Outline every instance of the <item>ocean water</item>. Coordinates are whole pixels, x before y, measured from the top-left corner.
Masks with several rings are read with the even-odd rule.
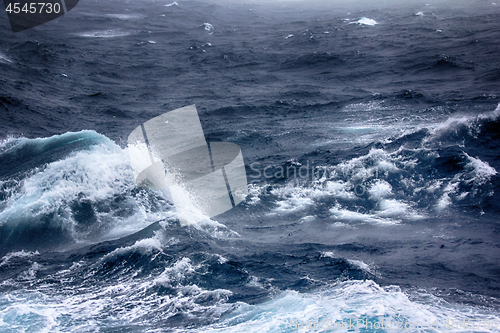
[[[152,1],[81,1],[69,14],[39,27],[13,35],[4,14],[0,18],[0,332],[500,332],[500,24],[500,6],[490,1],[356,2],[256,1],[252,2]],[[196,103],[207,141],[233,142],[241,147],[246,166],[250,194],[244,202],[228,212],[195,225],[181,227],[173,204],[160,193],[135,186],[127,150],[127,136],[140,124],[167,111]]]

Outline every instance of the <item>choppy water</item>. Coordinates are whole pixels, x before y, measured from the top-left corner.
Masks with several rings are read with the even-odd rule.
[[[6,16],[0,18],[0,85],[0,332],[280,332],[331,331],[386,332],[500,331],[499,193],[500,147],[500,27],[498,23],[500,7],[490,2],[326,5],[292,2],[239,4],[185,1],[125,3],[114,1],[99,4],[85,1],[62,18],[16,35],[10,33]],[[125,140],[132,129],[156,115],[196,102],[207,141],[234,142],[241,147],[247,168],[250,193],[246,201],[229,212],[195,226],[180,227],[173,205],[158,192],[136,188],[129,163]]]

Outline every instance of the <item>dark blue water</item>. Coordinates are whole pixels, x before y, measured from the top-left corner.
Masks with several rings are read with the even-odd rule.
[[[322,331],[389,332],[500,331],[500,107],[500,6],[489,1],[388,3],[316,4],[305,2],[250,3],[161,2],[81,1],[75,9],[53,22],[12,35],[6,15],[0,15],[0,278],[0,332],[293,332]],[[250,196],[236,208],[211,220],[186,227],[180,226],[173,204],[160,193],[135,186],[126,146],[129,133],[143,122],[171,110],[196,103],[207,141],[234,142],[241,147],[247,168]]]

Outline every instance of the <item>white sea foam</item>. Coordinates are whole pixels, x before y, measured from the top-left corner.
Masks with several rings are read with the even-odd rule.
[[[423,12],[421,11],[419,12],[418,12],[414,15],[419,16],[425,16]]]
[[[123,20],[135,20],[144,18],[146,16],[139,14],[106,14],[107,17],[117,18]]]
[[[208,23],[204,23],[203,25],[205,29],[205,30],[210,31],[214,30],[214,28],[212,24]]]
[[[178,6],[178,3],[176,2],[172,2],[174,3],[166,4],[165,7]]]
[[[179,283],[189,275],[192,275],[196,270],[200,268],[200,266],[193,266],[189,258],[183,257],[175,262],[172,266],[165,269],[158,277],[154,279],[154,283],[164,285],[170,285],[174,283]]]
[[[351,265],[355,266],[368,273],[373,274],[374,274],[374,272],[373,267],[367,264],[361,260],[351,259],[347,259],[347,260]]]
[[[9,253],[3,257],[2,256],[2,260],[0,263],[0,267],[6,264],[13,258],[30,258],[39,255],[39,252],[37,251],[34,252],[22,250],[20,251],[18,251]]]
[[[431,135],[430,135],[423,140],[424,145],[432,141],[441,136],[447,136],[450,132],[459,130],[459,128],[464,126],[469,128],[469,135],[475,136],[479,134],[478,123],[483,120],[493,120],[497,119],[500,114],[500,102],[494,111],[488,112],[476,115],[467,115],[461,114],[452,116],[443,121],[436,122],[429,124],[422,124],[429,130]]]
[[[261,193],[266,190],[266,186],[259,186],[255,184],[250,184],[248,187],[248,195],[246,199],[246,202],[251,205],[255,205],[261,201],[260,196]]]
[[[39,216],[54,215],[60,224],[74,235],[77,240],[82,236],[74,229],[76,224],[71,208],[71,202],[110,203],[118,196],[123,196],[136,187],[128,160],[128,151],[122,149],[105,137],[91,131],[78,132],[81,137],[76,140],[83,140],[86,136],[102,142],[91,147],[87,150],[77,151],[62,159],[48,164],[42,168],[34,170],[33,174],[25,178],[16,186],[11,189],[12,193],[3,203],[4,207],[0,214],[0,223],[25,223],[22,221],[31,221]],[[95,216],[99,226],[103,227],[102,239],[115,238],[138,231],[155,221],[174,216],[171,207],[168,203],[160,204],[160,209],[150,209],[149,200],[145,190],[136,197],[125,196],[121,204],[129,213],[125,214],[107,209],[95,209]],[[3,142],[2,147],[6,148],[15,149],[25,144],[30,144],[42,147],[50,143],[76,133],[68,133],[61,136],[41,139],[17,139]]]
[[[368,264],[362,261],[363,260],[353,259],[347,259],[347,260],[350,264],[359,268],[366,272],[373,274],[376,274],[375,270],[375,266],[372,264]],[[332,259],[339,258],[339,257],[335,255],[336,254],[330,251],[326,251],[321,253],[321,257],[324,258],[334,258]]]
[[[434,193],[434,192],[442,187],[443,181],[444,180],[435,180],[431,185],[427,186],[427,187],[425,190],[430,193]],[[423,189],[424,188],[420,188],[415,190],[417,192]]]
[[[8,58],[8,57],[1,53],[0,54],[0,62],[9,63],[13,62]]]
[[[325,182],[323,187],[324,193],[324,195],[330,195],[334,197],[353,200],[357,198],[356,197],[355,192],[350,190],[350,184],[348,184],[348,182],[341,180],[331,180]]]
[[[29,332],[89,332],[120,328],[129,325],[135,328],[147,318],[147,324],[154,324],[155,320],[161,326],[170,318],[181,315],[192,316],[206,315],[212,320],[216,320],[235,306],[227,302],[232,291],[221,289],[207,290],[194,284],[186,283],[185,279],[196,272],[201,266],[192,264],[188,258],[181,258],[165,270],[162,274],[135,280],[134,276],[126,275],[104,287],[91,283],[78,289],[69,281],[62,280],[57,290],[48,295],[51,289],[39,288],[35,290],[16,290],[0,294],[0,331]],[[176,294],[157,293],[158,286],[175,286]],[[36,272],[43,267],[33,265],[24,277],[30,280],[36,278]],[[158,318],[152,320],[151,315]]]
[[[40,298],[39,302],[35,301],[31,298],[24,298],[16,293],[12,293],[8,296],[1,296],[0,299],[4,305],[0,313],[2,320],[0,327],[12,332],[26,332],[31,331],[30,327],[36,328],[36,332],[44,333],[59,332],[58,326],[56,318],[58,314],[54,308],[45,303],[46,299],[41,293],[32,293]],[[25,319],[29,317],[29,321]]]
[[[36,279],[36,273],[44,267],[36,262],[34,262],[29,269],[21,273],[18,278],[20,279],[18,280],[32,280]]]
[[[216,325],[212,325],[208,332],[288,332],[296,331],[329,332],[348,331],[348,324],[362,320],[357,326],[351,326],[350,331],[355,332],[375,331],[380,332],[419,332],[419,329],[411,329],[409,324],[421,323],[424,331],[435,332],[440,331],[429,327],[429,323],[439,322],[440,329],[451,317],[457,322],[467,321],[472,317],[480,320],[484,319],[498,321],[499,317],[498,311],[491,309],[485,309],[467,305],[454,305],[423,291],[411,296],[413,300],[397,286],[381,287],[371,280],[339,282],[329,287],[313,293],[302,294],[295,291],[285,291],[271,301],[257,305],[239,304],[238,308]],[[376,329],[365,326],[366,321],[379,325],[383,322],[391,324],[392,329]],[[336,329],[334,324],[340,325],[344,322],[344,329],[339,325]],[[361,266],[367,268],[365,263],[357,262]],[[407,324],[407,329],[397,327]],[[499,332],[498,328],[492,331]]]
[[[115,257],[120,255],[129,254],[133,252],[138,252],[147,255],[153,253],[154,251],[158,252],[162,252],[162,247],[163,245],[159,236],[157,235],[150,238],[143,239],[135,242],[133,245],[119,248],[105,255],[102,260],[108,260]]]
[[[436,208],[438,212],[440,212],[451,205],[452,203],[450,196],[456,194],[458,187],[459,183],[455,181],[456,182],[451,182],[447,184],[443,191],[443,193],[436,205]]]
[[[470,124],[473,119],[473,117],[462,115],[460,116],[454,116],[450,117],[443,122],[440,122],[436,124],[429,126],[432,135],[438,135],[444,133],[442,132],[447,132],[461,125],[465,125]],[[432,136],[431,138],[428,139],[432,139]]]
[[[410,206],[406,203],[395,199],[383,199],[379,201],[379,210],[377,213],[378,216],[385,217],[405,217],[410,210]],[[413,214],[412,218],[417,218],[417,215]]]
[[[365,17],[363,17],[359,19],[359,20],[348,23],[351,24],[357,24],[362,25],[373,26],[378,24],[375,20]]]
[[[491,177],[497,174],[496,168],[491,167],[488,163],[481,160],[477,158],[472,157],[467,154],[465,154],[469,161],[469,162],[466,166],[466,168],[472,169],[473,177],[471,181],[477,186],[482,185],[490,181]]]
[[[370,195],[371,196],[375,198],[383,198],[388,196],[392,194],[392,187],[387,181],[383,180],[378,180],[370,187],[368,191]]]
[[[284,200],[280,200],[276,202],[277,208],[276,206],[275,212],[284,213],[289,213],[301,210],[305,209],[304,208],[313,204],[313,200],[309,197],[311,194],[310,192],[315,190],[311,189],[303,189],[295,187],[288,186],[286,187],[277,188],[272,190],[271,193],[280,197],[284,198]]]
[[[499,116],[500,114],[500,103],[499,103],[496,108],[493,112],[492,114],[495,118]]]
[[[316,220],[316,216],[312,215],[309,215],[302,217],[300,221],[302,222],[300,223],[307,223],[312,222]]]
[[[326,252],[322,252],[322,257],[332,258],[336,258],[335,253],[331,251],[324,251]]]
[[[470,194],[473,196],[477,194],[481,186],[489,182],[492,176],[496,175],[497,171],[486,162],[468,155],[469,154],[464,153],[469,161],[466,165],[464,171],[457,174],[450,180],[444,188],[441,196],[437,202],[436,209],[439,213],[453,204],[453,199],[459,200],[463,200]],[[471,192],[465,192],[459,193],[459,187],[462,182],[473,185]],[[442,181],[435,185],[436,187],[440,187],[442,182]],[[432,192],[436,189],[432,188]]]
[[[392,225],[397,224],[401,221],[398,220],[382,217],[377,214],[372,213],[358,212],[344,208],[339,204],[337,204],[329,210],[332,216],[338,219],[342,220],[358,222],[364,222],[378,224],[387,224]]]
[[[313,180],[305,184],[291,181],[285,185],[265,185],[261,186],[251,185],[247,202],[251,205],[259,205],[262,201],[262,197],[270,194],[276,197],[274,201],[274,208],[268,215],[285,214],[304,214],[304,216],[313,216],[310,211],[321,201],[321,206],[325,208],[325,201],[330,203],[329,212],[339,222],[352,221],[373,223],[394,224],[400,223],[404,219],[421,219],[426,214],[413,208],[411,202],[411,197],[406,199],[397,197],[387,179],[394,179],[396,175],[409,191],[417,186],[414,181],[403,176],[406,169],[413,170],[416,162],[412,159],[403,157],[399,151],[389,153],[381,149],[372,148],[368,154],[349,160],[333,166],[319,167],[315,170]],[[374,206],[368,211],[363,208],[366,204],[367,197]],[[311,219],[301,218],[301,222],[313,221]],[[337,200],[343,200],[342,204]]]
[[[110,38],[127,36],[133,34],[133,32],[119,29],[110,29],[106,30],[100,30],[84,32],[78,33],[77,35],[81,37],[96,38]]]

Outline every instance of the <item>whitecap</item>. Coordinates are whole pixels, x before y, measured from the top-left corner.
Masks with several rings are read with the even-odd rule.
[[[184,279],[189,275],[191,275],[202,266],[193,266],[189,258],[183,257],[177,261],[170,267],[165,268],[163,272],[156,278],[154,280],[154,284],[165,285],[170,285],[175,282],[179,282]]]
[[[364,271],[371,274],[374,274],[372,267],[361,260],[351,259],[347,259],[347,260],[351,265],[355,266]]]
[[[500,116],[500,103],[499,103],[496,108],[492,113],[492,117],[496,118],[496,117]]]
[[[31,258],[31,257],[39,255],[39,252],[37,251],[34,252],[22,250],[20,251],[18,251],[9,253],[3,257],[2,258],[2,262],[0,263],[0,267],[6,264],[13,258]]]
[[[102,260],[107,260],[114,257],[126,254],[137,252],[147,255],[152,253],[156,251],[157,252],[162,252],[162,243],[158,235],[153,237],[144,239],[135,242],[133,245],[119,248],[105,255]]]
[[[410,209],[409,205],[401,201],[394,199],[383,199],[379,201],[379,211],[377,211],[377,215],[383,217],[400,217],[406,215]]]
[[[316,220],[316,216],[312,215],[309,215],[302,217],[300,221],[302,222],[300,223],[307,222],[305,223],[309,222],[312,222]]]
[[[81,37],[96,38],[106,38],[121,37],[131,35],[132,33],[131,31],[127,31],[119,29],[111,29],[107,30],[101,30],[84,32],[77,34],[77,35]]]
[[[205,29],[205,30],[210,31],[214,30],[214,28],[212,24],[208,23],[204,23],[203,25]]]
[[[36,273],[44,267],[36,262],[34,262],[28,270],[23,272],[19,275],[19,279],[24,280],[32,280],[36,279]]]
[[[452,204],[452,199],[451,201],[450,195],[452,195],[456,194],[458,190],[459,182],[455,181],[451,181],[453,182],[448,183],[446,187],[444,188],[442,196],[441,196],[436,205],[436,211],[441,212]]]
[[[0,62],[9,63],[13,62],[12,61],[4,55],[5,54],[0,53]]]
[[[368,154],[346,161],[334,166],[317,167],[312,176],[312,183],[303,184],[291,181],[285,185],[250,185],[247,204],[252,205],[262,204],[261,198],[270,194],[275,197],[273,210],[267,215],[295,214],[303,212],[304,216],[311,216],[311,218],[301,219],[301,223],[312,220],[314,215],[309,210],[319,202],[329,198],[337,202],[328,208],[331,216],[339,222],[354,221],[372,223],[395,224],[400,223],[403,218],[417,219],[422,217],[422,213],[417,212],[409,203],[399,200],[395,200],[392,186],[387,180],[399,174],[403,175],[408,168],[414,168],[415,161],[411,159],[402,159],[398,152],[389,153],[381,149],[372,148]],[[360,209],[359,205],[363,205],[365,193],[368,193],[368,200],[372,201],[377,209],[373,208],[368,211]],[[403,177],[400,181],[408,188],[416,187],[411,180]],[[337,201],[343,201],[342,207]]]
[[[9,197],[2,201],[3,208],[0,212],[0,222],[16,224],[31,221],[47,214],[54,214],[58,216],[58,222],[78,240],[83,240],[86,236],[75,231],[76,222],[71,209],[71,203],[82,198],[92,203],[112,202],[113,198],[125,195],[136,187],[129,162],[128,151],[121,148],[106,137],[98,134],[93,131],[84,131],[76,133],[68,133],[47,138],[29,139],[23,138],[5,140],[0,147],[12,150],[22,149],[23,145],[29,145],[43,147],[49,144],[57,144],[66,140],[88,140],[98,143],[85,150],[75,151],[68,156],[56,161],[49,163],[40,169],[36,169],[29,175],[11,189],[12,193]],[[124,200],[121,207],[127,210],[128,214],[121,214],[114,211],[95,211],[98,224],[105,227],[100,236],[104,239],[114,239],[141,230],[153,222],[175,216],[171,209],[171,205],[164,201],[159,201],[161,209],[157,211],[150,210],[149,198],[140,196],[134,198],[130,197]]]
[[[166,4],[165,7],[178,6],[178,3],[176,2],[172,2],[174,3]]]
[[[348,23],[351,24],[356,24],[356,23],[360,25],[364,25],[373,26],[377,24],[378,24],[375,20],[365,17],[363,17],[358,20],[353,22]]]
[[[420,323],[422,327],[428,328],[430,323],[438,321],[441,328],[451,317],[458,323],[467,321],[472,317],[478,320],[499,322],[499,316],[498,311],[465,304],[451,304],[429,293],[422,289],[409,295],[401,290],[400,286],[390,286],[382,287],[371,280],[351,280],[339,282],[314,292],[305,293],[289,290],[282,292],[271,300],[264,303],[253,305],[239,303],[237,309],[204,331],[209,332],[290,332],[294,331],[329,332],[353,331],[360,332],[366,331],[409,332],[422,331],[418,329],[404,329],[404,325]],[[351,263],[363,268],[370,269],[364,262],[350,260]],[[379,330],[369,329],[377,326],[381,327],[381,323],[385,323],[386,330]]]
[[[465,153],[465,156],[469,159],[469,163],[465,167],[469,169],[472,169],[473,177],[469,182],[473,182],[476,186],[480,186],[490,181],[491,177],[497,174],[496,169],[490,166],[488,162],[483,161],[477,158],[472,157]]]
[[[277,196],[281,199],[275,202],[276,206],[271,214],[282,213],[286,214],[295,212],[303,210],[307,207],[313,206],[314,202],[313,198],[320,196],[325,193],[321,189],[315,188],[306,188],[290,185],[283,187],[279,187],[273,188],[270,193]]]
[[[334,258],[335,260],[336,256],[335,253],[331,251],[325,251],[321,253],[321,257],[324,258]]]
[[[6,293],[0,293],[0,301],[2,308],[0,315],[1,330],[25,332],[29,331],[46,332],[68,332],[97,331],[108,328],[125,327],[137,327],[137,323],[152,315],[166,321],[173,317],[181,315],[191,317],[206,313],[218,317],[234,308],[234,304],[228,303],[228,298],[233,294],[230,290],[212,288],[208,290],[191,283],[185,284],[183,279],[188,278],[202,266],[192,264],[189,258],[181,258],[172,265],[166,268],[162,274],[154,274],[143,279],[138,279],[128,274],[104,287],[91,282],[81,287],[75,288],[72,283],[60,283],[57,292],[48,293],[50,288],[39,288],[35,290],[13,290]],[[36,278],[37,271],[43,268],[41,265],[35,264],[21,276],[29,281]],[[175,294],[158,292],[158,285],[174,285],[176,289]],[[110,309],[122,309],[104,319],[99,316],[104,313],[108,313]]]
[[[383,180],[378,180],[369,188],[368,192],[372,198],[384,198],[392,194],[392,187],[387,181]]]
[[[399,222],[401,221],[388,218],[380,217],[375,214],[354,211],[347,209],[343,208],[340,204],[336,204],[335,206],[330,209],[330,212],[334,218],[347,221],[353,221],[370,223],[379,224],[388,224],[392,225],[401,223]]]

